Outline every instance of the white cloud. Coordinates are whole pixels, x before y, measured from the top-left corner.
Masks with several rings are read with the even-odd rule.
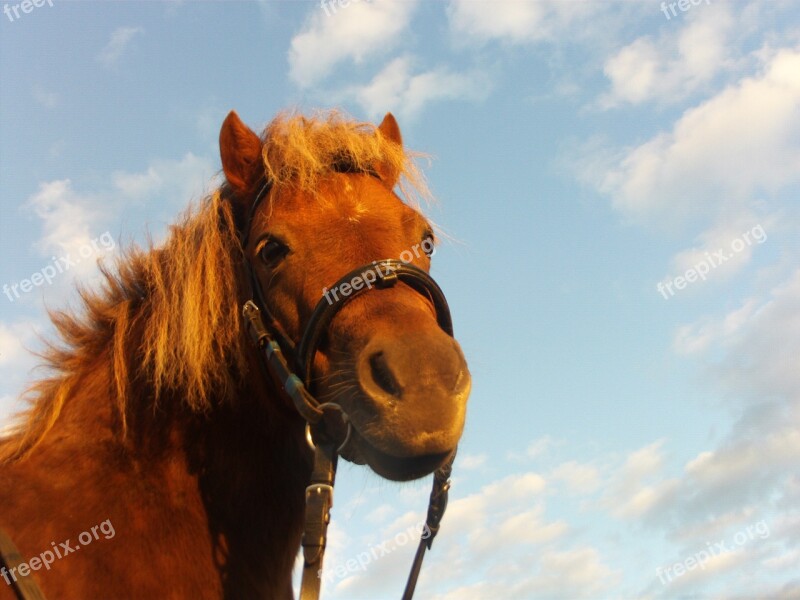
[[[113,31],[110,37],[109,41],[95,58],[106,67],[114,66],[120,58],[136,35],[144,33],[144,29],[140,27],[120,27]]]
[[[657,41],[650,36],[639,37],[606,60],[603,71],[611,83],[612,90],[601,98],[600,104],[604,109],[626,103],[638,104],[648,101],[667,103],[680,100],[709,82],[721,70],[730,65],[730,38],[735,21],[731,15],[727,4],[718,4],[711,6],[700,6],[689,14],[687,24],[679,29],[669,26]]]
[[[70,180],[58,180],[41,184],[38,191],[28,200],[28,204],[42,221],[43,235],[36,245],[43,256],[54,254],[62,256],[69,254],[77,254],[78,249],[87,246],[91,247],[91,241],[98,233],[94,234],[99,217],[92,198],[81,196],[74,191]]]
[[[669,589],[673,594],[681,589],[685,589],[691,587],[696,591],[698,584],[702,581],[717,578],[739,566],[743,565],[748,559],[752,558],[745,548],[732,550],[713,554],[706,560],[704,560],[702,569],[697,567],[688,570],[678,577],[672,580]]]
[[[670,534],[670,539],[687,547],[691,546],[697,539],[714,540],[722,540],[725,536],[726,532],[730,530],[741,529],[746,526],[758,521],[759,511],[757,507],[747,505],[724,513],[719,514],[712,520],[684,524]]]
[[[554,598],[594,598],[606,591],[615,583],[619,581],[619,574],[603,564],[599,551],[590,547],[582,547],[565,551],[549,551],[542,555],[538,576],[525,587],[531,596]]]
[[[371,118],[377,118],[389,111],[406,118],[413,118],[427,105],[436,101],[461,99],[479,101],[488,95],[490,88],[489,78],[479,72],[464,74],[451,72],[448,68],[440,67],[429,71],[414,73],[412,59],[406,55],[393,60],[366,85],[351,87],[342,94],[357,101]]]
[[[603,105],[607,106],[615,104],[614,100],[623,100],[636,104],[649,98],[653,93],[656,85],[659,80],[658,66],[659,58],[657,45],[648,38],[640,38],[623,48],[614,56],[608,59],[604,68],[605,75],[611,80],[613,88],[612,97],[604,100]]]
[[[647,142],[626,152],[618,164],[608,170],[599,184],[600,190],[611,196],[615,208],[630,218],[643,221],[681,222],[692,216],[711,215],[717,216],[726,212],[743,210],[757,193],[773,194],[800,181],[800,50],[783,49],[768,58],[760,74],[743,79],[683,115],[670,133],[661,133]],[[586,174],[596,173],[596,164]]]
[[[800,571],[800,549],[796,549],[783,555],[764,560],[762,564],[770,570],[775,570],[792,569],[796,572]]]
[[[679,292],[673,286],[675,276],[686,277],[687,273],[694,271],[693,280],[688,283],[698,285],[707,282],[719,283],[724,281],[748,265],[760,245],[768,242],[769,232],[778,219],[774,216],[758,218],[752,211],[745,210],[738,213],[720,216],[720,220],[697,237],[695,246],[681,251],[673,257],[671,272],[662,279],[662,283],[668,287],[660,289],[666,299],[668,291],[672,294]]]
[[[662,439],[630,453],[621,467],[615,471],[607,485],[600,503],[614,515],[621,518],[640,518],[655,507],[660,497],[669,491],[675,484],[669,480],[653,483],[663,477],[664,459],[662,451],[664,440]]]
[[[448,7],[451,30],[460,38],[466,38],[479,42],[484,42],[494,39],[501,39],[516,43],[534,42],[554,39],[566,33],[567,28],[577,23],[585,25],[587,20],[604,8],[597,3],[587,2],[567,2],[560,0],[522,0],[491,2],[482,2],[471,0],[452,0]]]
[[[611,589],[620,576],[604,564],[597,549],[583,545],[574,545],[569,535],[570,527],[563,520],[547,520],[544,502],[547,481],[537,473],[528,472],[510,475],[483,486],[479,491],[463,497],[451,498],[442,528],[434,545],[435,550],[426,559],[426,570],[444,574],[437,583],[423,578],[418,594],[425,597],[466,599],[520,597],[590,598]],[[424,513],[417,510],[405,513],[380,530],[378,537],[337,556],[356,558],[360,552],[368,552],[372,543],[380,546],[385,542],[395,551],[370,563],[365,571],[356,570],[335,585],[333,592],[336,598],[365,598],[382,597],[387,589],[402,585],[405,565],[413,553],[413,543],[402,549],[397,543],[397,534],[421,523]],[[391,512],[388,507],[379,507],[374,515],[389,516]],[[444,588],[451,590],[438,596],[435,590]],[[482,583],[467,586],[463,582],[477,580]],[[338,557],[331,565],[342,563]]]
[[[518,543],[541,544],[552,541],[567,532],[568,526],[562,521],[547,523],[543,522],[544,506],[538,505],[532,509],[523,511],[509,516],[498,524],[494,535],[502,540],[513,539]]]
[[[17,399],[21,394],[25,386],[27,377],[37,362],[37,358],[31,351],[37,348],[39,339],[38,335],[42,328],[40,322],[23,320],[9,323],[0,321],[0,430],[10,419],[11,415],[20,411],[24,407]],[[0,303],[7,302],[6,296],[0,296]]]
[[[552,448],[563,445],[563,440],[557,440],[548,435],[545,435],[530,442],[523,452],[509,451],[506,457],[509,461],[520,462],[525,462],[547,456]]]
[[[599,486],[601,482],[600,473],[598,469],[591,465],[579,463],[575,461],[568,461],[557,466],[551,473],[551,477],[564,482],[569,490],[574,493],[583,494],[587,494],[596,490]]]
[[[622,468],[622,475],[625,480],[632,479],[637,480],[654,474],[659,472],[663,465],[663,456],[661,450],[664,440],[660,440],[633,452],[628,456]]]
[[[626,489],[635,497],[640,496],[641,509],[630,512],[653,522],[679,524],[681,529],[710,522],[729,518],[730,513],[742,512],[755,520],[763,518],[781,505],[775,499],[788,499],[785,510],[794,510],[797,485],[792,474],[800,459],[800,371],[797,364],[800,348],[800,270],[796,270],[788,281],[772,290],[765,298],[751,298],[715,321],[706,319],[680,329],[676,342],[678,349],[687,352],[699,363],[708,378],[739,414],[739,419],[728,435],[714,448],[702,451],[686,462],[682,475],[676,479],[663,479],[656,483],[646,482],[641,478],[631,478],[615,491]],[[655,455],[636,462],[651,466],[643,470],[658,474],[659,456]]]
[[[767,232],[770,228],[770,224],[775,219],[769,218],[766,226],[757,218],[749,212],[737,215],[722,222],[717,223],[698,237],[698,246],[682,251],[673,258],[673,267],[676,271],[681,272],[693,267],[704,261],[714,268],[720,268],[726,271],[738,270],[749,262],[756,248],[767,241],[769,237]]]
[[[102,229],[101,224],[104,216],[95,207],[109,205],[97,203],[98,197],[80,195],[74,191],[70,180],[60,180],[41,184],[38,192],[31,197],[27,203],[42,221],[43,235],[35,245],[42,255],[47,258],[35,272],[23,278],[33,283],[35,293],[27,298],[39,297],[41,293],[47,298],[62,298],[72,290],[75,279],[93,275],[99,277],[96,266],[98,260],[111,255],[117,248],[117,243],[112,234]],[[20,287],[19,296],[24,299],[24,288]]]
[[[144,171],[131,173],[120,171],[114,172],[111,177],[113,187],[128,199],[139,201],[151,200],[158,196],[183,205],[194,199],[202,197],[213,187],[221,184],[221,181],[216,179],[219,170],[209,158],[197,156],[190,152],[180,159],[153,159]]]
[[[101,223],[109,221],[123,202],[132,201],[140,202],[161,200],[183,206],[190,201],[203,197],[210,189],[219,184],[217,169],[210,159],[187,153],[182,159],[155,159],[141,172],[115,171],[110,178],[110,189],[87,193],[74,191],[71,180],[58,180],[40,184],[39,191],[28,200],[28,204],[42,221],[44,233],[37,246],[44,255],[60,252],[73,251],[88,243],[101,232]]]
[[[99,277],[96,267],[97,261],[117,251],[117,235],[107,227],[115,221],[127,201],[144,204],[145,200],[153,206],[184,206],[191,200],[197,200],[218,184],[218,170],[209,159],[188,153],[181,159],[155,159],[141,172],[114,172],[106,188],[90,192],[77,191],[70,180],[56,180],[40,184],[38,191],[29,198],[26,204],[42,222],[42,237],[33,245],[45,259],[36,273],[51,272],[52,276],[39,289],[47,298],[56,297],[60,300],[72,289],[76,276],[91,284],[95,280],[86,280],[87,276]]]
[[[550,436],[546,435],[531,442],[526,450],[526,456],[531,459],[537,458],[547,452],[552,447],[556,445],[556,441]]]
[[[685,469],[688,477],[702,489],[727,489],[752,477],[762,465],[769,465],[772,469],[777,465],[789,469],[800,462],[800,432],[792,430],[782,430],[769,433],[760,439],[758,444],[753,444],[751,440],[735,441],[728,445],[715,451],[702,452],[687,464]]]
[[[288,55],[291,79],[301,87],[310,87],[325,78],[341,61],[352,60],[359,64],[366,58],[389,49],[407,28],[419,0],[375,0],[370,2],[352,2],[347,8],[338,8],[336,14],[326,15],[324,9],[315,5],[312,13],[302,31],[293,37]]]
[[[529,504],[538,496],[542,494],[546,486],[544,478],[535,473],[526,473],[519,475],[512,475],[484,486],[479,493],[473,494],[454,501],[449,505],[447,517],[450,531],[469,531],[471,537],[477,538],[481,536],[481,530],[487,525],[486,521],[490,514],[498,516],[511,505],[521,502],[525,502]]]
[[[29,353],[25,350],[25,345],[31,338],[32,329],[30,323],[22,322],[8,325],[0,321],[0,368],[17,368],[21,365],[29,361]],[[4,302],[6,298],[0,296],[0,301]]]
[[[457,457],[456,469],[462,469],[469,470],[478,469],[484,466],[487,461],[487,456],[484,454],[479,454],[475,455],[466,455]]]
[[[600,554],[596,549],[586,546],[563,551],[548,550],[536,556],[522,555],[510,560],[492,577],[474,584],[463,585],[445,593],[432,596],[435,600],[479,600],[499,598],[539,598],[571,600],[575,599],[609,597],[609,593],[620,580],[620,573],[613,570],[603,563]]]
[[[786,398],[793,404],[800,404],[800,371],[797,367],[796,357],[800,354],[800,271],[796,269],[787,281],[771,290],[766,298],[749,298],[717,320],[703,319],[679,329],[675,339],[675,348],[683,353],[694,353],[699,359],[708,360],[718,351],[724,352],[724,362],[711,362],[713,375],[723,384],[728,392],[737,392],[740,397],[762,400],[772,397]]]
[[[722,337],[730,336],[738,332],[744,323],[751,318],[758,307],[758,301],[751,299],[743,303],[741,307],[729,313],[724,319],[717,321],[706,319],[693,324],[680,326],[677,330],[673,342],[673,348],[679,354],[686,355],[705,353],[715,345],[719,346]]]

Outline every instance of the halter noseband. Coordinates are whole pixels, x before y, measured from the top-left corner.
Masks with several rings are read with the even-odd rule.
[[[349,443],[352,425],[347,415],[338,404],[320,402],[311,394],[313,361],[324,333],[338,312],[348,303],[372,289],[392,288],[400,281],[432,302],[439,326],[452,338],[453,330],[449,308],[443,292],[429,274],[414,266],[395,259],[383,259],[358,268],[341,277],[330,289],[337,290],[344,284],[371,273],[373,285],[357,289],[333,302],[324,297],[319,300],[305,328],[297,348],[268,308],[254,265],[246,259],[253,297],[244,304],[243,313],[250,336],[263,354],[263,361],[271,377],[305,421],[309,445],[314,449],[314,463],[310,483],[306,490],[306,504],[303,542],[304,564],[300,600],[316,600],[320,593],[323,557],[326,546],[338,454]],[[431,548],[446,507],[455,450],[446,464],[435,472],[426,523],[402,599],[412,599],[426,549]],[[324,429],[323,415],[326,410],[337,410],[347,428],[344,441],[339,445]],[[251,207],[242,237],[242,247],[246,249],[254,217],[261,202],[269,195],[272,185],[270,181],[265,181]],[[315,443],[314,433],[320,437],[320,443]],[[294,365],[294,370],[290,367],[289,359]],[[341,172],[353,172],[342,168]]]

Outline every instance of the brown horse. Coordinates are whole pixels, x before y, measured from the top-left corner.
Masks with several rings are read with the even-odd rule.
[[[334,111],[309,118],[291,115],[277,117],[259,138],[232,112],[221,127],[220,144],[225,183],[173,227],[167,241],[158,248],[128,250],[113,269],[105,268],[102,290],[82,293],[84,307],[79,315],[56,313],[51,316],[63,340],[44,356],[53,376],[34,385],[29,394],[31,406],[17,432],[0,443],[0,526],[18,547],[28,571],[48,598],[292,598],[292,567],[298,552],[312,455],[305,439],[304,422],[264,371],[259,354],[247,336],[240,308],[251,297],[250,264],[266,302],[288,338],[297,344],[317,302],[345,272],[378,259],[401,258],[428,272],[433,232],[414,201],[426,190],[391,114],[378,126],[350,121]],[[462,432],[471,380],[459,345],[440,328],[431,300],[403,284],[358,296],[341,309],[328,326],[311,364],[315,395],[323,402],[336,402],[350,417],[353,434],[342,455],[392,480],[409,480],[432,472],[450,459]],[[7,570],[0,579],[0,599],[13,598]],[[266,180],[272,185],[250,220],[249,213]],[[393,192],[398,184],[405,200]]]

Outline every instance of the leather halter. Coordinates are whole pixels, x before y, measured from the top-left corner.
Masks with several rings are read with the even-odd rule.
[[[341,284],[353,282],[358,276],[371,281],[372,285],[364,286],[333,302],[324,297],[319,300],[296,348],[268,308],[254,265],[246,259],[253,297],[243,305],[243,313],[250,336],[263,354],[264,363],[271,377],[306,422],[307,439],[314,451],[314,463],[310,483],[306,490],[306,503],[303,545],[304,561],[300,600],[317,600],[320,594],[322,568],[332,501],[338,455],[349,442],[352,426],[347,415],[338,404],[319,402],[312,394],[312,365],[322,337],[333,319],[347,303],[373,289],[392,288],[400,281],[432,302],[438,324],[448,335],[453,336],[452,322],[448,305],[442,290],[426,272],[414,266],[395,259],[382,259],[353,270],[339,279],[330,289],[339,291]],[[426,549],[431,548],[446,508],[455,450],[446,463],[435,472],[424,531],[421,537],[402,600],[412,599]],[[325,428],[324,413],[327,409],[337,411],[348,431],[340,445]],[[271,190],[271,182],[265,182],[253,203],[242,236],[242,246],[246,248],[253,220],[259,205]],[[295,365],[294,371],[288,364],[286,353]]]

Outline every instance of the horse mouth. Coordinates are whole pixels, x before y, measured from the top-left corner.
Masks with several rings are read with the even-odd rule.
[[[449,450],[444,452],[412,456],[397,456],[379,449],[368,441],[354,429],[351,434],[352,438],[343,450],[342,457],[356,464],[366,464],[377,474],[386,479],[399,482],[415,480],[427,476],[441,467],[449,460],[454,450]]]

